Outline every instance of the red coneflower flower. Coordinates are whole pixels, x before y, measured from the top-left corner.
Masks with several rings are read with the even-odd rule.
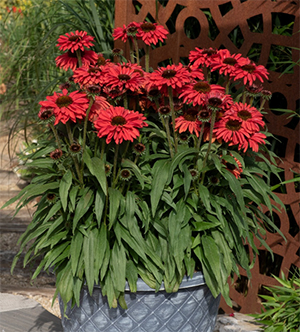
[[[263,83],[264,79],[268,79],[268,72],[266,68],[264,66],[260,65],[257,66],[255,63],[248,58],[241,58],[239,62],[239,65],[236,70],[236,74],[234,78],[234,80],[243,79],[243,82],[245,86],[248,81],[251,86],[255,80],[258,79]]]
[[[211,90],[210,92],[205,95],[204,104],[205,104],[207,109],[214,111],[226,110],[230,108],[233,103],[233,101],[231,95],[227,95],[222,92],[218,90]]]
[[[189,72],[191,80],[204,80],[204,75],[201,69],[193,64],[190,64],[184,67],[189,71]]]
[[[236,164],[230,163],[225,160],[222,160],[222,162],[226,167],[227,170],[233,174],[236,178],[240,178],[240,176],[243,171],[242,165],[240,161],[236,158],[234,157]]]
[[[65,123],[70,120],[76,123],[76,119],[82,119],[85,117],[87,108],[88,108],[89,102],[88,98],[86,98],[86,94],[80,93],[77,91],[71,92],[69,95],[68,92],[65,88],[60,94],[55,92],[53,96],[46,96],[47,101],[40,101],[39,104],[46,108],[53,108],[53,111],[56,118],[54,125],[58,124],[60,122]]]
[[[73,71],[78,67],[78,59],[76,53],[74,53],[70,51],[59,56],[55,59],[56,65],[58,67],[63,69],[67,71],[70,67]],[[88,66],[91,64],[95,64],[98,58],[97,52],[85,50],[83,51],[79,51],[81,52],[81,56],[82,66]]]
[[[258,132],[251,134],[251,135],[244,143],[240,148],[244,148],[244,152],[250,147],[254,152],[258,152],[259,148],[260,145],[265,144],[265,141],[266,135],[262,133]]]
[[[121,39],[124,43],[129,39],[127,38],[131,38],[136,35],[139,27],[139,23],[135,22],[131,22],[127,26],[123,24],[123,27],[119,27],[115,28],[112,35],[114,38],[114,40]]]
[[[240,65],[240,60],[242,56],[241,54],[235,54],[231,55],[229,51],[227,49],[223,49],[218,51],[218,57],[215,57],[212,61],[210,65],[210,67],[212,71],[219,70],[219,73],[222,74],[227,75],[231,78],[233,78],[236,74],[236,70]]]
[[[134,66],[131,67],[129,64],[115,64],[117,65],[109,66],[105,77],[105,81],[106,85],[113,89],[117,88],[121,91],[126,90],[136,91],[140,88],[144,81],[144,79],[139,70],[136,70],[136,67]]]
[[[66,35],[61,35],[58,39],[58,44],[55,46],[59,47],[59,50],[69,50],[72,52],[76,52],[77,48],[84,52],[85,48],[84,47],[90,48],[89,47],[93,46],[92,40],[93,42],[94,38],[94,37],[87,35],[87,32],[83,31],[80,31],[80,33],[77,29],[75,33],[72,32],[64,34]]]
[[[262,114],[254,107],[251,106],[247,104],[244,104],[240,102],[241,103],[235,103],[232,107],[230,111],[225,114],[225,116],[229,115],[232,119],[236,119],[240,121],[242,121],[242,127],[248,131],[249,132],[254,133],[259,131],[260,127],[264,127],[265,123],[264,123]]]
[[[212,91],[217,91],[223,93],[224,93],[225,89],[219,85],[211,84],[205,81],[202,81],[198,82],[185,85],[183,89],[181,91],[181,95],[180,93],[179,98],[183,98],[183,102],[187,103],[191,103],[194,105],[192,106],[201,105],[205,105],[205,103],[206,95]]]
[[[241,149],[243,145],[247,142],[247,138],[251,137],[250,136],[249,131],[248,133],[242,125],[242,121],[237,120],[229,118],[225,118],[223,117],[222,119],[215,124],[213,131],[216,136],[217,139],[221,139],[224,141],[229,143],[229,145],[238,145],[238,148]]]
[[[90,110],[89,115],[89,121],[93,122],[97,119],[98,115],[101,111],[106,109],[110,107],[110,105],[106,98],[102,96],[97,96],[96,95],[95,100]]]
[[[142,39],[146,45],[151,45],[151,44],[155,45],[157,44],[159,40],[163,42],[166,38],[167,34],[169,34],[169,32],[161,25],[156,24],[158,23],[142,22],[138,28],[137,37]]]
[[[190,51],[189,56],[189,60],[190,62],[194,62],[194,65],[198,67],[203,65],[208,66],[214,61],[215,61],[215,58],[219,56],[217,50],[213,48],[204,49],[200,49],[196,47],[194,51]]]
[[[110,106],[109,108],[99,113],[98,118],[94,123],[95,128],[98,130],[98,137],[107,136],[106,143],[109,144],[113,138],[116,144],[121,144],[123,140],[127,140],[132,141],[140,135],[139,130],[136,128],[141,128],[145,126],[149,126],[143,121],[147,119],[140,113],[128,110],[121,106],[116,107]]]
[[[105,73],[101,67],[103,66],[91,65],[90,66],[86,66],[82,67],[76,69],[73,74],[74,82],[80,84],[81,86],[88,85],[92,85],[103,84],[104,82],[104,77]]]
[[[148,80],[145,86],[147,87],[148,91],[154,87],[157,87],[161,93],[167,95],[169,85],[174,91],[174,93],[178,91],[186,84],[190,82],[190,75],[188,70],[180,63],[179,65],[167,65],[167,67],[163,67],[159,68],[149,75],[147,76]]]
[[[183,115],[175,119],[175,129],[180,131],[178,132],[181,133],[187,131],[191,134],[195,133],[196,136],[199,137],[199,133],[201,129],[201,123],[198,119],[197,117],[198,113],[198,110],[194,109],[190,109],[186,111],[185,111]]]

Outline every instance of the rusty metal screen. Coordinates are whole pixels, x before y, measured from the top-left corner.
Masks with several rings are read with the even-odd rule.
[[[120,27],[134,21],[141,22],[147,18],[156,21],[171,32],[163,46],[153,50],[150,57],[150,64],[153,68],[162,60],[172,59],[173,63],[178,63],[180,59],[188,57],[189,52],[196,47],[203,48],[213,47],[218,48],[225,47],[232,53],[240,53],[244,56],[251,56],[254,61],[267,67],[270,72],[269,81],[264,84],[264,88],[272,91],[273,95],[269,103],[264,105],[268,113],[265,117],[270,131],[278,140],[274,140],[274,150],[280,156],[282,161],[279,165],[283,170],[282,180],[289,180],[294,178],[299,170],[300,161],[299,128],[299,118],[295,117],[291,118],[286,113],[268,110],[273,108],[290,109],[299,112],[299,66],[289,67],[285,60],[288,53],[291,60],[295,62],[299,61],[299,19],[300,15],[299,1],[282,0],[159,0],[115,0],[116,5],[115,14],[115,26]],[[299,185],[292,182],[277,190],[277,194],[286,206],[286,213],[275,215],[277,225],[285,236],[286,242],[279,234],[267,232],[267,242],[274,253],[274,258],[262,247],[258,248],[261,253],[252,270],[252,280],[248,280],[244,271],[240,270],[241,278],[230,281],[230,296],[234,303],[233,309],[227,306],[224,300],[221,301],[221,309],[228,314],[234,310],[244,313],[260,312],[261,305],[258,295],[264,293],[263,285],[273,285],[277,282],[272,278],[272,274],[280,276],[282,270],[287,277],[300,264],[299,249],[300,248]],[[281,32],[276,21],[279,14],[290,28],[290,33]],[[125,49],[123,44],[119,39],[114,45],[125,50],[125,55],[129,56],[129,49]],[[281,57],[282,61],[274,66],[270,65],[276,55]],[[195,32],[187,29],[192,26],[196,27]],[[257,54],[252,54],[254,48]],[[286,70],[287,74],[281,74]]]

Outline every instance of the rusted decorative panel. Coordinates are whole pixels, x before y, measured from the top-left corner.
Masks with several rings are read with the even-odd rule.
[[[270,60],[273,54],[279,54],[284,60],[286,54],[290,53],[294,62],[299,61],[299,19],[300,15],[299,0],[279,0],[275,1],[269,0],[147,0],[116,0],[115,26],[118,27],[133,21],[141,22],[147,17],[155,20],[166,28],[171,27],[170,35],[162,47],[152,50],[150,61],[151,67],[156,67],[161,60],[172,59],[174,63],[178,63],[181,57],[188,57],[189,52],[196,47],[203,48],[212,47],[216,48],[225,47],[232,53],[240,53],[244,56],[254,56],[251,52],[252,45],[260,50],[254,59],[256,63],[266,66],[270,71],[269,81],[264,84],[264,88],[274,92],[270,102],[265,104],[266,116],[269,130],[281,141],[276,143],[275,150],[282,160],[279,165],[284,170],[282,180],[294,179],[294,172],[300,172],[299,118],[289,118],[285,113],[271,112],[269,108],[284,108],[299,111],[299,66],[295,66],[291,73],[282,75],[283,67],[288,65],[280,64],[273,68]],[[277,223],[286,238],[286,242],[279,235],[268,232],[267,237],[267,242],[274,252],[274,261],[264,248],[260,246],[260,256],[256,261],[253,269],[251,283],[244,273],[241,269],[241,278],[233,283],[230,290],[230,295],[235,303],[234,309],[244,313],[251,313],[260,311],[260,301],[257,294],[263,292],[262,286],[276,284],[271,274],[280,275],[282,270],[288,277],[289,271],[300,265],[299,251],[300,245],[299,190],[297,184],[291,183],[285,185],[285,191],[276,193],[287,207],[287,212],[276,215]],[[285,22],[291,22],[292,33],[281,35],[276,27],[276,18],[278,14],[283,15]],[[188,31],[186,22],[193,22],[201,28],[198,36],[193,35],[195,31]],[[221,308],[226,312],[232,312],[232,308],[228,307],[222,299]],[[117,40],[115,46],[124,49],[123,41]],[[234,43],[234,32],[238,35],[238,42]],[[257,26],[252,27],[253,16]],[[170,26],[170,16],[175,24]],[[191,32],[192,38],[186,36]],[[128,56],[129,49],[124,53]]]

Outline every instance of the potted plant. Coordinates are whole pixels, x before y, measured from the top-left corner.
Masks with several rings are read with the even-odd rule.
[[[156,299],[163,289],[164,301],[195,314],[199,312],[184,295],[179,295],[180,285],[192,282],[191,288],[195,291],[195,282],[201,285],[206,307],[212,309],[210,314],[204,313],[205,318],[176,320],[172,314],[164,315],[162,326],[156,325],[158,316],[148,321],[148,330],[170,331],[164,326],[170,322],[180,331],[213,330],[220,292],[230,305],[228,278],[243,268],[250,278],[251,258],[259,253],[253,241],[255,237],[270,250],[264,241],[265,227],[270,227],[280,232],[270,218],[262,212],[261,205],[266,205],[271,213],[276,207],[273,201],[282,205],[270,188],[267,175],[279,172],[273,154],[267,148],[269,134],[263,119],[263,104],[272,94],[262,88],[261,82],[268,77],[267,69],[238,54],[230,54],[229,50],[199,49],[191,50],[188,64],[171,64],[155,69],[149,68],[150,49],[167,38],[168,31],[156,23],[133,22],[128,25],[114,30],[113,37],[131,43],[130,62],[124,58],[120,49],[112,50],[112,61],[89,49],[93,44],[93,37],[82,31],[69,32],[59,37],[57,45],[64,53],[56,58],[57,67],[73,72],[71,78],[40,103],[41,108],[38,114],[42,135],[37,140],[34,152],[27,155],[25,167],[35,174],[30,184],[4,206],[19,200],[17,211],[35,198],[39,198],[32,221],[19,241],[21,247],[13,262],[13,269],[22,252],[26,251],[24,265],[39,257],[42,261],[34,273],[33,279],[44,269],[53,269],[56,276],[56,288],[68,318],[75,309],[75,319],[62,318],[65,331],[79,331],[81,324],[92,324],[92,329],[112,320],[114,325],[110,331],[140,331],[142,319],[129,324],[130,307],[137,308],[132,302],[142,281],[142,297],[151,288],[154,304],[147,307],[157,307]],[[100,322],[99,316],[92,321],[86,318],[87,312],[96,313],[95,305],[100,301],[106,311],[104,323]],[[145,43],[145,69],[139,64],[139,43]],[[76,312],[84,297],[88,302],[83,311]],[[119,330],[116,323],[118,313],[125,318]],[[208,298],[216,301],[207,305]],[[180,297],[184,297],[183,303],[178,304]]]

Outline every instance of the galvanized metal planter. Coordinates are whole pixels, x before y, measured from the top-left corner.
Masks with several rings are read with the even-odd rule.
[[[193,279],[185,278],[182,282],[179,291],[175,293],[166,293],[163,288],[156,293],[139,278],[137,288],[137,293],[131,293],[128,286],[125,293],[125,299],[128,306],[127,310],[120,308],[109,308],[106,297],[102,296],[100,288],[95,287],[91,297],[86,288],[82,289],[80,307],[74,306],[71,310],[71,305],[68,304],[66,314],[69,318],[62,317],[62,325],[65,332],[204,332],[212,332],[214,328],[220,300],[220,295],[215,299],[206,285],[202,273],[195,273]],[[63,306],[60,300],[60,306],[62,312]]]

